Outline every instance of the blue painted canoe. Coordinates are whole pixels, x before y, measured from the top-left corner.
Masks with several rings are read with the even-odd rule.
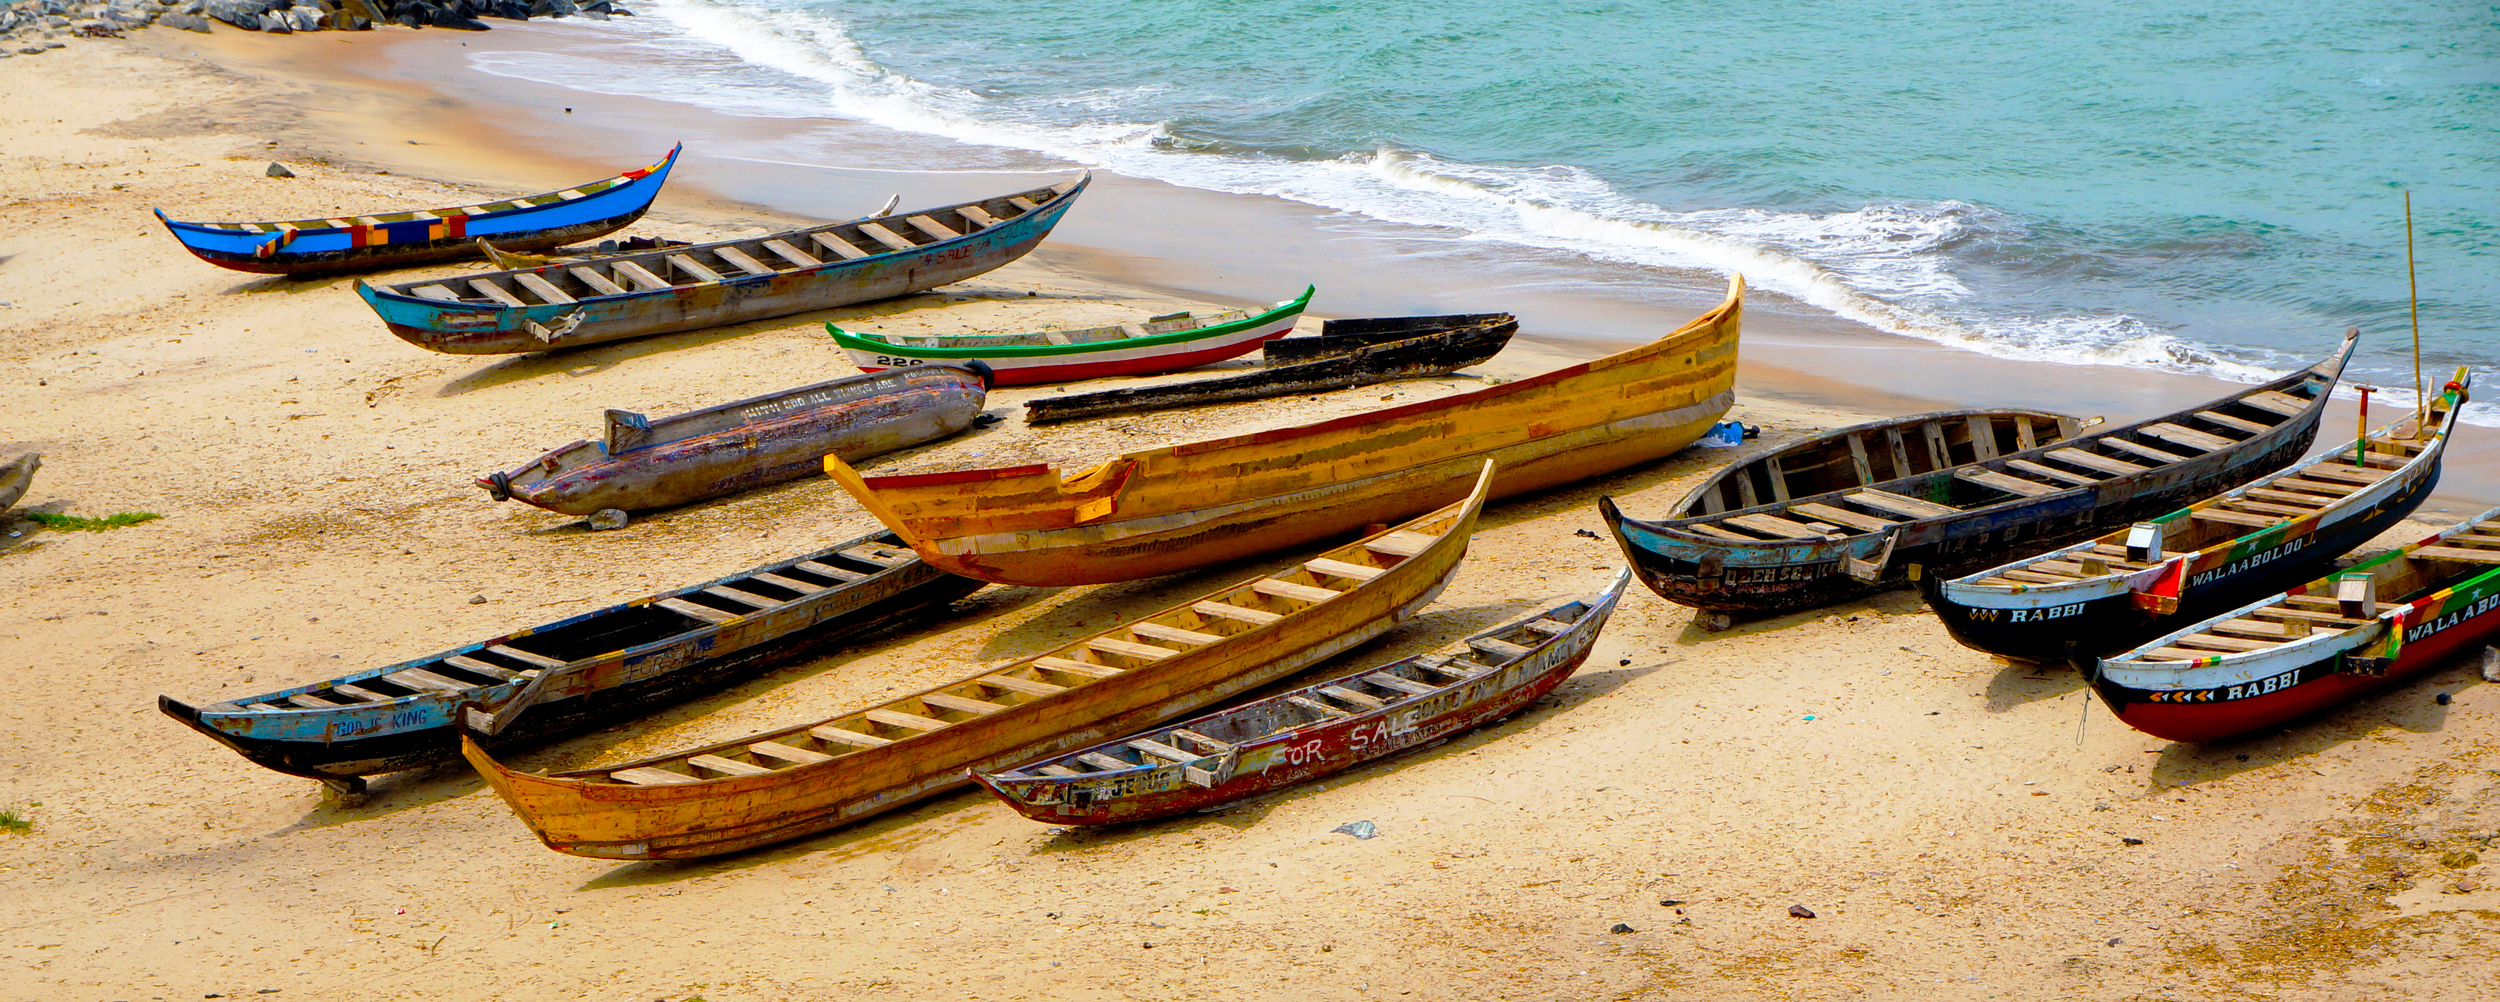
[[[1090,181],[1090,173],[1077,179],[1031,190],[930,209],[913,210],[749,238],[555,262],[536,267],[381,284],[359,281],[356,289],[395,335],[426,350],[454,354],[503,354],[533,352],[740,323],[912,294],[979,275],[1018,259],[1044,239]]]
[[[267,769],[320,780],[351,799],[364,791],[361,777],[428,765],[457,756],[460,708],[481,707],[495,714],[489,746],[544,739],[720,688],[821,646],[935,612],[982,584],[938,571],[919,560],[891,533],[878,533],[718,579],[586,613],[423,657],[271,692],[195,706],[160,695],[159,710]]]
[[[681,143],[660,163],[571,188],[497,202],[417,211],[279,222],[200,223],[173,220],[160,208],[155,215],[199,259],[230,269],[263,274],[311,275],[386,268],[480,256],[476,241],[485,238],[501,250],[538,251],[600,236],[630,225],[648,210],[683,148]]]

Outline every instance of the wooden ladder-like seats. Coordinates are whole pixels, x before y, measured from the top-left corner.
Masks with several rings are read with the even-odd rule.
[[[631,261],[617,261],[612,266],[612,270],[616,275],[635,286],[640,291],[652,292],[663,291],[673,288],[672,284],[662,279],[638,263]]]
[[[820,247],[846,260],[858,260],[873,256],[871,252],[864,250],[833,233],[822,231],[809,233],[810,240]]]
[[[2242,398],[2237,402],[2259,409],[2270,411],[2287,418],[2300,416],[2308,407],[2310,402],[2273,390],[2266,390]]]
[[[619,295],[626,294],[627,290],[594,269],[586,266],[574,266],[567,269],[570,274],[600,295]]]
[[[766,572],[753,575],[751,580],[792,591],[804,595],[829,590],[827,586],[814,584],[777,574]]]
[[[775,270],[735,247],[724,246],[715,249],[714,253],[721,259],[753,276],[769,276],[777,273]]]
[[[2030,474],[2046,480],[2060,481],[2076,486],[2085,486],[2099,483],[2106,476],[2097,476],[2069,471],[2028,460],[2014,459],[2006,461],[2008,468]]]
[[[944,240],[958,238],[961,234],[926,215],[914,215],[906,218],[908,223],[934,240]]]
[[[1838,533],[1819,530],[1807,525],[1765,513],[1751,513],[1728,516],[1721,520],[1721,524],[1737,526],[1773,538],[1820,540],[1834,537]]]
[[[1251,587],[1258,594],[1315,604],[1335,597],[1341,593],[1324,588],[1293,583],[1273,578],[1264,578],[1253,583]]]
[[[1387,701],[1337,685],[1320,686],[1316,691],[1339,701],[1368,710],[1381,709],[1387,705]]]
[[[2173,443],[2194,448],[2201,452],[2212,452],[2238,444],[2234,440],[2218,435],[2194,430],[2166,422],[2157,422],[2141,427],[2140,432]]]
[[[2120,436],[2111,435],[2100,438],[2100,443],[2125,452],[2151,460],[2159,464],[2167,464],[2185,461],[2188,457],[2133,441]]]
[[[1385,569],[1326,558],[1316,558],[1303,563],[1305,569],[1318,576],[1342,578],[1359,582],[1368,581],[1385,573]]]
[[[533,273],[522,272],[511,275],[514,281],[532,293],[540,297],[543,302],[552,305],[572,304],[578,300],[543,277]]]
[[[1467,641],[1471,649],[1507,662],[1533,654],[1533,649],[1528,647],[1491,637],[1478,637]]]
[[[1282,618],[1282,614],[1209,600],[1195,603],[1190,608],[1203,616],[1232,620],[1255,626],[1264,625]]]
[[[796,267],[802,269],[820,267],[823,261],[800,250],[788,242],[778,239],[769,239],[762,242],[764,248]]]
[[[710,586],[702,589],[702,593],[711,595],[760,610],[774,608],[783,604],[781,600],[773,599],[725,586]]]
[[[2040,483],[1991,470],[1973,468],[1961,470],[1956,474],[1958,478],[2007,493],[2025,497],[2038,497],[2062,492],[2070,488]]]
[[[467,285],[484,297],[507,307],[522,308],[529,305],[515,294],[497,283],[485,278],[468,279]]]
[[[2221,426],[2256,435],[2272,430],[2272,425],[2237,417],[2214,410],[2197,411],[2193,416],[2197,419]]]
[[[895,251],[912,251],[918,246],[890,229],[875,222],[860,222],[856,228],[863,234]]]
[[[677,271],[694,277],[697,282],[716,283],[725,281],[723,276],[684,253],[666,255],[664,259]]]
[[[697,777],[652,767],[638,767],[612,771],[607,774],[610,779],[635,785],[649,786],[674,785],[696,783],[702,781]]]
[[[1842,499],[1861,506],[1919,519],[1958,514],[1960,509],[1870,488],[1844,495]]]
[[[476,658],[458,655],[443,658],[443,663],[455,669],[503,681],[511,681],[522,677],[522,673],[501,667]]]
[[[1876,515],[1865,514],[1815,502],[1793,504],[1790,511],[1828,522],[1872,532],[1884,531],[1898,525],[1899,521]]]
[[[977,205],[966,205],[956,208],[958,214],[978,228],[986,228],[997,225],[1000,220]]]
[[[2145,472],[2152,467],[2093,453],[2081,449],[2068,447],[2052,450],[2043,454],[2045,458],[2114,475],[2127,475]]]
[[[792,766],[812,764],[832,760],[835,756],[767,740],[750,744],[746,747],[751,755],[761,758],[775,759]]]
[[[383,679],[418,692],[429,691],[456,692],[470,690],[476,686],[448,678],[420,668],[409,668],[383,675]]]

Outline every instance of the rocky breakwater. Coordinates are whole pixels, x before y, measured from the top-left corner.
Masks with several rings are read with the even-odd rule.
[[[207,33],[219,23],[246,30],[281,34],[329,30],[361,31],[388,25],[416,28],[433,27],[481,31],[490,29],[483,19],[526,20],[535,17],[586,17],[600,20],[633,13],[606,0],[582,4],[572,0],[20,0],[0,4],[0,58],[41,54],[76,37],[119,37],[121,32],[154,24]]]

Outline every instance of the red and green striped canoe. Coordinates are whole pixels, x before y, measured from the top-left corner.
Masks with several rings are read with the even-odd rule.
[[[967,364],[976,360],[992,368],[994,387],[1173,372],[1244,355],[1291,331],[1315,292],[1315,286],[1258,314],[1234,309],[1206,315],[1182,313],[1148,318],[1145,322],[1085,329],[1002,335],[945,335],[924,337],[855,333],[827,324],[828,332],[865,373],[932,363]]]

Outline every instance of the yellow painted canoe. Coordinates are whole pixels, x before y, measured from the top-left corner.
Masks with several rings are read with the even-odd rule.
[[[1738,276],[1723,303],[1653,343],[1534,377],[1442,398],[1309,424],[1128,454],[1066,480],[1047,465],[864,479],[836,457],[826,457],[826,470],[935,567],[978,580],[1019,585],[1057,586],[1129,580],[1188,570],[1336,537],[1412,516],[1464,496],[1483,460],[1500,466],[1492,497],[1514,496],[1611,472],[1670,454],[1694,442],[1732,406],[1744,283]]]
[[[550,848],[577,855],[622,860],[695,858],[775,843],[866,818],[968,784],[968,769],[994,772],[1148,728],[1315,664],[1391,629],[1430,602],[1456,573],[1494,477],[1494,464],[1484,462],[1474,491],[1459,503],[1300,564],[1172,607],[1043,656],[833,718],[688,752],[589,771],[544,776],[507,769],[464,735],[463,754]]]

